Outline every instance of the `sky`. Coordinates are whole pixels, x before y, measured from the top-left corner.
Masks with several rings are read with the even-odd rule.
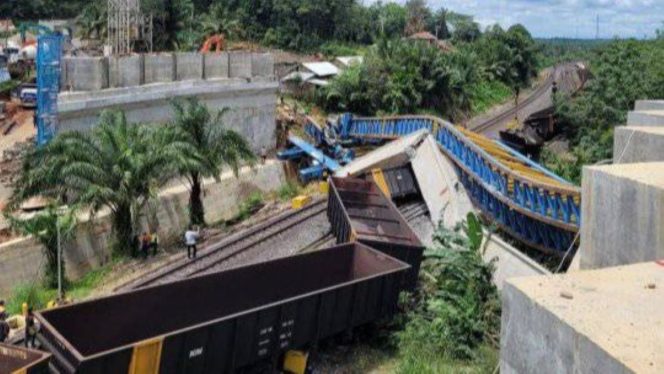
[[[497,23],[504,27],[520,22],[536,37],[595,38],[597,18],[599,15],[599,38],[612,38],[616,36],[624,38],[633,37],[638,38],[653,37],[658,28],[664,29],[664,0],[428,0],[427,2],[432,9],[444,7],[456,12],[474,15],[476,20],[483,27]],[[403,4],[407,0],[396,0]]]

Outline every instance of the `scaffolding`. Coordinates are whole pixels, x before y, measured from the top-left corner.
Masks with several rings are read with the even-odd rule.
[[[36,66],[37,72],[37,109],[35,118],[37,127],[37,145],[44,145],[55,136],[57,129],[58,114],[57,103],[60,81],[63,37],[56,34],[54,35],[43,35],[38,37],[37,48]]]
[[[146,15],[141,11],[140,0],[108,0],[107,44],[111,47],[111,54],[116,55],[120,55],[132,53],[138,49],[144,52],[152,52],[153,46],[153,22],[152,15]]]

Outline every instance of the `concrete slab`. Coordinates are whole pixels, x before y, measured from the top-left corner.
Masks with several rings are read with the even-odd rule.
[[[642,264],[562,275],[508,279],[502,293],[503,302],[501,332],[501,373],[660,373],[664,371],[664,357],[662,351],[664,337],[664,266],[653,262]]]
[[[122,109],[131,123],[164,123],[170,121],[173,117],[172,99],[196,96],[212,110],[230,109],[222,119],[225,126],[238,132],[249,140],[254,151],[258,151],[263,147],[269,150],[274,148],[276,142],[275,123],[278,83],[273,81],[265,82],[247,82],[243,80],[219,80],[182,81],[166,83],[158,83],[136,87],[111,89],[92,93],[60,93],[58,111],[59,123],[58,131],[86,131],[96,124],[101,112],[108,109]]]
[[[198,80],[203,79],[203,65],[204,63],[202,54],[195,52],[185,53],[187,52],[175,53],[176,69],[176,80],[180,81],[185,80]]]
[[[414,133],[392,141],[362,156],[357,158],[347,165],[338,170],[335,175],[339,177],[355,176],[376,168],[383,168],[383,169],[401,166],[409,162],[412,155],[414,155],[414,150],[430,133],[426,130],[421,130]]]
[[[647,162],[664,161],[664,126],[660,127],[637,127],[633,126],[625,127],[621,126],[614,129],[614,153],[615,163],[630,163]]]
[[[176,77],[175,58],[174,54],[168,53],[161,53],[157,54],[148,54],[144,55],[144,80],[146,84],[162,82],[169,82],[174,81]]]
[[[414,155],[410,161],[422,195],[430,212],[432,221],[436,224],[442,221],[444,227],[453,228],[465,219],[469,213],[474,211],[471,201],[459,178],[454,165],[448,158],[444,156],[432,135],[428,135],[416,149]]]
[[[664,110],[664,100],[637,100],[635,104],[635,111],[660,110]]]
[[[142,85],[144,81],[143,56],[139,54],[124,56],[113,56],[109,57],[109,87],[130,87]]]
[[[664,126],[664,110],[647,110],[643,111],[633,111],[628,113],[627,126]]]
[[[582,186],[582,213],[581,238],[579,253],[581,269],[591,269],[636,263],[664,258],[664,182],[664,162],[627,164],[585,167],[583,171]]]
[[[252,76],[252,54],[244,52],[233,52],[229,54],[229,77],[234,78],[248,78]]]
[[[229,54],[224,52],[220,53],[210,53],[204,55],[204,71],[205,79],[218,78],[228,78],[229,68]]]
[[[252,77],[270,77],[274,76],[274,59],[272,54],[268,53],[261,54],[252,54]]]
[[[493,276],[493,282],[499,290],[502,290],[507,280],[512,278],[519,277],[546,275],[550,275],[551,272],[503,240],[495,234],[485,233],[485,240],[483,246],[483,252],[482,256],[485,262],[494,261],[495,269]]]
[[[65,69],[66,67],[65,80],[66,80],[63,89],[67,90],[82,91],[96,91],[108,88],[109,83],[108,70],[108,60],[103,57],[63,57]]]

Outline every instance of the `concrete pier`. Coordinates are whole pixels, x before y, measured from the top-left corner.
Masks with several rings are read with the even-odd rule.
[[[664,356],[662,352],[664,339],[664,265],[652,262],[642,264],[561,275],[509,279],[502,292],[503,298],[501,333],[500,370],[502,374],[519,373],[647,373],[662,373],[664,369]]]
[[[579,252],[581,269],[593,269],[655,260],[664,258],[664,162],[627,164],[585,167],[583,172],[581,241]]]

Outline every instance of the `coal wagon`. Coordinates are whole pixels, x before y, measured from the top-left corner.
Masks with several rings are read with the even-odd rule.
[[[4,344],[0,343],[0,373],[5,374],[49,374],[49,369],[48,365],[51,355],[45,352]]]
[[[355,178],[343,178],[331,177],[327,180],[330,186],[329,190],[327,215],[338,243],[351,242],[360,242],[385,253],[409,264],[411,268],[402,280],[403,288],[411,290],[415,288],[424,249],[423,245],[394,204],[374,182]]]
[[[128,373],[132,374],[171,373],[227,373],[267,364],[274,365],[287,350],[306,349],[320,340],[394,313],[397,307],[401,276],[409,270],[409,265],[357,242],[323,250],[192,278],[166,285],[155,286],[37,313],[42,326],[39,339],[53,354],[52,369],[60,373]]]

